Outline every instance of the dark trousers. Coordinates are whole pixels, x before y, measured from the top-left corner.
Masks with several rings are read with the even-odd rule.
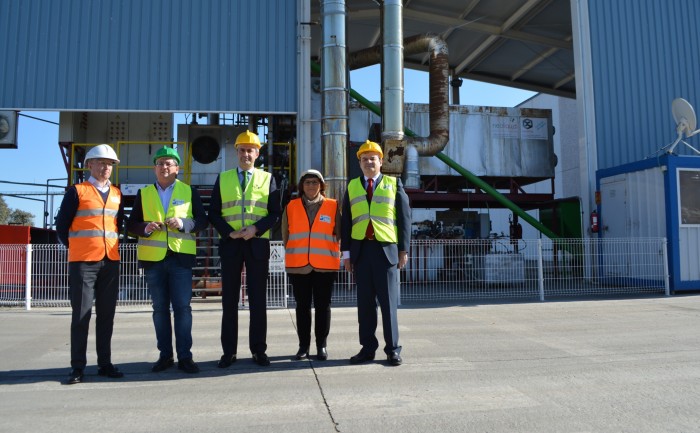
[[[337,275],[337,272],[322,272],[312,271],[308,274],[289,274],[289,278],[292,285],[296,304],[296,311],[297,331],[300,347],[309,348],[311,339],[311,326],[312,322],[311,309],[312,299],[315,311],[315,336],[317,349],[326,347],[330,327],[331,313],[331,301],[333,285]]]
[[[269,265],[269,254],[265,260],[255,259],[250,241],[237,240],[224,247],[220,246],[222,281],[222,307],[221,342],[224,355],[237,355],[238,326],[238,305],[240,297],[241,282],[241,273],[245,264],[246,280],[250,314],[249,335],[249,346],[251,353],[263,353],[267,350],[266,339],[267,322],[266,313],[266,294]]]
[[[71,330],[71,368],[85,369],[87,361],[87,347],[89,328],[94,298],[96,318],[96,341],[97,363],[100,367],[111,363],[111,340],[118,293],[119,267],[119,261],[104,260],[97,262],[69,262],[69,286],[72,311]]]
[[[376,241],[365,240],[354,265],[354,273],[357,289],[358,318],[360,342],[363,352],[370,354],[374,354],[379,345],[375,334],[377,326],[377,301],[381,309],[383,333],[385,343],[384,352],[388,354],[393,352],[400,353],[397,311],[399,296],[399,272],[397,266],[389,263],[380,243]]]

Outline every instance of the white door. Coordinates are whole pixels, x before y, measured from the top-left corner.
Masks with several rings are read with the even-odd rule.
[[[617,242],[612,238],[629,238],[631,222],[629,221],[628,210],[627,178],[623,176],[616,176],[609,179],[601,179],[601,211],[599,224],[602,235],[606,240],[601,251],[602,256],[599,261],[601,268],[600,276],[605,277],[628,277],[630,269],[630,252],[626,251],[629,247],[629,243],[624,241]]]

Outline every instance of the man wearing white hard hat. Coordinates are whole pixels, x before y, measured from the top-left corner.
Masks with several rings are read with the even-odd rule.
[[[124,375],[111,362],[111,342],[118,292],[120,258],[118,248],[124,213],[120,190],[112,185],[110,179],[114,165],[120,162],[113,149],[108,144],[101,144],[90,149],[85,156],[85,164],[90,173],[89,180],[70,187],[65,194],[56,221],[56,228],[59,241],[68,248],[70,301],[72,309],[71,332],[71,371],[66,384],[82,383],[87,362],[87,348],[89,327],[94,298],[96,317],[96,346],[98,375],[113,378],[120,378]]]

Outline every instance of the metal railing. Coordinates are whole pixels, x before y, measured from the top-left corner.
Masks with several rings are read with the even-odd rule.
[[[667,242],[665,238],[637,238],[633,239],[538,239],[514,241],[507,239],[465,240],[416,240],[412,241],[409,263],[401,273],[400,297],[402,303],[486,299],[529,299],[543,301],[554,297],[599,296],[629,294],[669,294],[667,259]],[[62,245],[0,245],[0,306],[69,306],[67,251]],[[136,259],[136,244],[122,244],[119,305],[143,305],[151,303],[143,272]],[[281,242],[272,242],[267,300],[269,308],[286,308],[293,299],[284,267],[284,249]],[[333,304],[352,305],[356,300],[356,288],[352,275],[341,269],[334,287]],[[244,270],[240,307],[246,309],[247,301]],[[192,294],[200,293],[194,281]],[[218,261],[212,264],[218,268]]]

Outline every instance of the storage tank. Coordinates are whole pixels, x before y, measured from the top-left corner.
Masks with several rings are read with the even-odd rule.
[[[462,166],[479,177],[513,177],[532,178],[536,181],[554,177],[557,159],[554,153],[552,119],[551,110],[545,109],[515,108],[476,106],[451,106],[449,111],[450,134],[448,144],[443,152]],[[381,122],[380,118],[356,102],[352,102],[349,114],[350,141],[361,142],[367,139],[371,126]],[[429,136],[429,104],[405,103],[405,126],[420,136]],[[420,175],[457,175],[447,165],[435,158],[420,157]]]

